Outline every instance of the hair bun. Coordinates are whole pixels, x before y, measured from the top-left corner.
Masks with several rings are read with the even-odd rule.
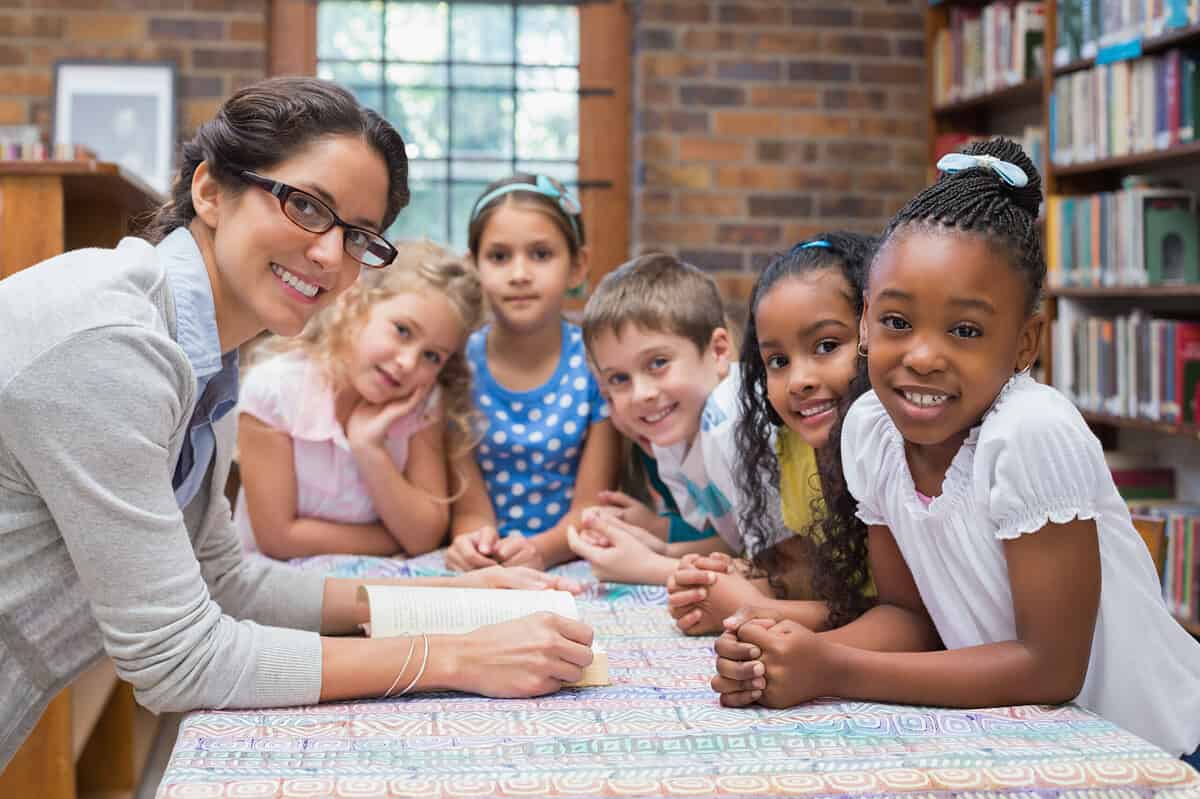
[[[1037,218],[1042,200],[1041,179],[1038,169],[1020,146],[1015,142],[1005,137],[996,137],[983,141],[975,142],[966,147],[962,152],[968,155],[987,155],[1010,163],[1020,168],[1026,174],[1028,181],[1024,187],[1015,187],[1008,184],[995,173],[986,169],[990,178],[1013,200],[1014,204]]]

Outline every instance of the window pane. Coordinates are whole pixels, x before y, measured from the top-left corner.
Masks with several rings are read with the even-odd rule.
[[[495,87],[509,89],[513,86],[513,69],[509,66],[480,66],[456,64],[451,67],[452,81],[456,87]]]
[[[411,195],[410,203],[401,212],[396,221],[386,234],[389,239],[403,238],[408,239],[427,237],[435,241],[444,242],[448,233],[445,216],[447,188],[445,180],[447,164],[443,161],[425,161],[418,160],[409,162],[409,184]]]
[[[573,92],[578,90],[578,78],[579,72],[577,68],[520,67],[517,71],[517,86],[522,89]]]
[[[576,162],[517,161],[517,171],[535,174],[543,174],[556,179],[563,183],[579,200],[578,191],[578,166]]]
[[[519,157],[526,158],[559,159],[578,159],[578,99],[576,94],[553,92],[521,92],[518,96],[517,123],[517,139],[519,143]]]
[[[487,184],[510,174],[513,170],[511,160],[495,161],[467,161],[457,160],[451,163],[451,180],[460,182],[464,181],[479,182],[483,184]]]
[[[512,10],[510,5],[463,3],[452,4],[453,61],[512,63],[514,40],[512,26]]]
[[[336,81],[349,90],[364,104],[384,114],[384,96],[382,78],[382,70],[378,62],[327,62],[319,65],[317,71],[318,77]]]
[[[448,84],[448,67],[443,64],[390,64],[387,68],[387,81],[391,86],[401,88],[442,87]]]
[[[464,90],[453,93],[453,139],[451,145],[452,158],[506,158],[512,155],[513,102],[510,94],[504,93]]]
[[[402,61],[445,61],[447,57],[447,3],[413,2],[387,2],[387,58]]]
[[[384,2],[325,2],[318,5],[318,58],[377,59],[382,57],[381,27]]]
[[[409,158],[444,158],[448,136],[447,91],[443,89],[398,87],[391,90],[386,116],[400,132],[405,141]]]
[[[481,181],[480,183],[455,183],[451,185],[450,245],[464,251],[467,247],[467,232],[470,220],[470,214],[474,204],[487,184]]]
[[[517,50],[522,64],[578,65],[579,59],[579,27],[578,10],[575,6],[548,5],[544,6],[521,6],[518,10]]]

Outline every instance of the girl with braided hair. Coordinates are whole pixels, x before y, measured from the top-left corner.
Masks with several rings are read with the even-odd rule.
[[[866,527],[850,513],[849,522],[825,509],[824,492],[842,485],[840,463],[817,464],[838,459],[836,430],[841,415],[866,387],[865,362],[857,352],[865,275],[877,240],[873,236],[836,230],[799,243],[773,259],[761,273],[751,293],[740,359],[742,372],[736,440],[743,467],[736,476],[742,499],[738,523],[751,563],[719,553],[685,555],[668,583],[668,607],[681,631],[693,635],[721,632],[724,620],[743,606],[770,609],[817,630],[843,625],[865,610],[872,593],[867,567]],[[796,533],[771,547],[781,525]]]
[[[873,390],[860,397],[846,414],[840,439],[846,488],[857,503],[856,515],[868,528],[870,561],[880,603],[847,626],[820,635],[790,621],[744,620],[718,641],[716,688],[725,704],[791,705],[825,695],[915,704],[969,707],[1076,702],[1176,755],[1195,760],[1200,738],[1200,646],[1167,614],[1154,567],[1105,464],[1100,444],[1067,398],[1026,375],[1037,353],[1045,322],[1037,307],[1046,272],[1036,227],[1041,181],[1030,159],[1009,140],[993,139],[941,159],[939,181],[919,193],[886,228],[868,278],[860,337]]]

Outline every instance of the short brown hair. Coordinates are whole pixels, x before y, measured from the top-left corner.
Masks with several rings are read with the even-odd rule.
[[[644,329],[678,335],[694,343],[700,352],[706,351],[715,330],[725,327],[722,301],[715,281],[701,270],[670,254],[652,253],[628,261],[602,279],[585,306],[582,325],[585,344],[590,348],[596,337],[607,330],[616,333],[628,322]]]

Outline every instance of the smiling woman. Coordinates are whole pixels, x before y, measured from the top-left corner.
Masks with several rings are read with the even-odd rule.
[[[307,704],[321,699],[381,695],[402,680],[415,691],[439,687],[513,696],[547,692],[578,677],[590,658],[591,630],[578,622],[542,617],[486,628],[465,636],[425,637],[418,673],[415,638],[364,640],[322,638],[316,632],[351,633],[362,619],[353,598],[360,582],[301,574],[266,560],[243,560],[223,491],[232,453],[229,411],[237,399],[238,346],[265,329],[291,336],[356,281],[362,264],[380,266],[390,253],[378,238],[409,200],[404,142],[388,123],[331,82],[281,77],[239,90],[185,146],[171,195],[146,240],[127,237],[113,250],[91,249],[63,253],[0,283],[0,481],[0,718],[0,769],[6,764],[51,698],[105,651],[143,704],[156,711]],[[467,584],[501,587],[550,587],[556,580],[517,569],[477,574]],[[482,670],[498,654],[509,666]]]

